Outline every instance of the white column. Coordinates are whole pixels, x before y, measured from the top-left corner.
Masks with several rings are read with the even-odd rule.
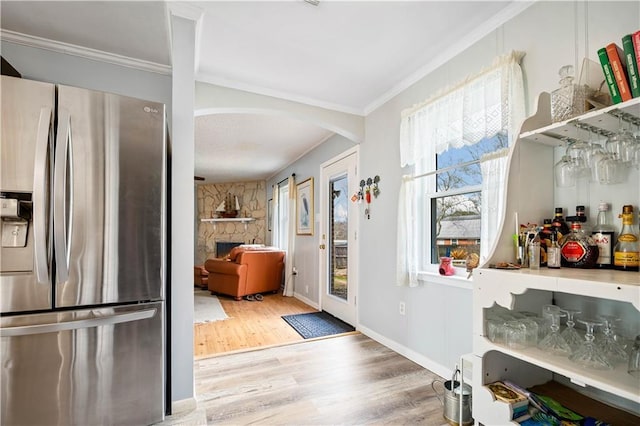
[[[193,229],[194,207],[194,188],[193,183],[194,161],[194,107],[196,44],[197,22],[201,16],[200,11],[179,3],[170,4],[171,11],[172,57],[173,67],[172,79],[171,198],[171,357],[171,397],[174,404],[174,411],[181,411],[174,403],[181,402],[180,407],[184,408],[185,401],[195,404],[194,396],[193,351],[193,318],[194,312],[192,282],[192,271],[194,255],[194,234]]]

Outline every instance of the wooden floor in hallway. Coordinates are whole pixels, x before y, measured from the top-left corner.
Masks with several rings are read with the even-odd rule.
[[[280,317],[284,315],[295,314],[318,311],[312,307],[293,297],[285,297],[279,294],[264,294],[264,301],[249,301],[245,300],[237,301],[230,297],[218,296],[221,304],[229,318],[224,320],[199,324],[194,324],[194,355],[197,359],[217,354],[290,343],[305,340]]]
[[[438,376],[362,334],[358,333],[329,338],[195,360],[194,367],[197,407],[194,411],[169,417],[161,425],[242,425],[253,424],[276,425],[379,424],[444,425],[442,406],[430,385]]]

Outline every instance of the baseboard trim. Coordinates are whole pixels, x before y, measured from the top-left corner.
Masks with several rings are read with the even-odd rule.
[[[315,309],[319,310],[319,304],[296,292],[294,292],[294,297],[299,300]]]
[[[444,378],[448,378],[452,376],[453,370],[438,363],[413,350],[390,339],[364,326],[360,325],[358,329],[361,333],[416,363],[436,374]]]
[[[188,398],[176,401],[172,401],[172,416],[178,415],[192,411],[194,411],[197,407],[197,402],[194,396],[193,398]]]

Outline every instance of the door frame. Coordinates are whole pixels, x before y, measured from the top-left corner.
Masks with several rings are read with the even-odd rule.
[[[322,163],[320,167],[319,199],[320,203],[319,216],[318,249],[319,263],[318,275],[319,279],[318,292],[318,301],[319,309],[323,311],[323,299],[326,289],[328,267],[327,256],[328,251],[321,248],[327,241],[322,239],[322,235],[327,233],[328,225],[328,197],[325,181],[328,177],[325,172],[326,168],[350,156],[355,155],[355,175],[349,182],[349,194],[357,193],[358,188],[359,162],[360,158],[359,151],[359,144]],[[354,296],[352,317],[347,321],[357,329],[359,322],[358,300],[359,284],[359,210],[356,205],[352,207],[354,214],[349,216],[349,241],[353,243],[348,246],[349,265],[348,272],[348,285],[349,293]]]

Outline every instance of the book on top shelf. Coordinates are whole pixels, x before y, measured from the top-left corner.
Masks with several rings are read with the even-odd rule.
[[[621,99],[623,102],[632,99],[632,96],[628,81],[628,77],[626,71],[626,67],[623,62],[624,54],[621,48],[615,43],[611,43],[606,46],[606,50],[614,77],[620,94]]]
[[[624,59],[623,61],[626,66],[632,96],[635,98],[640,96],[640,85],[637,60],[631,33],[622,37],[622,42],[624,54]]]
[[[638,66],[640,72],[640,29],[632,34],[632,40],[636,62]]]
[[[622,102],[618,89],[617,84],[613,75],[610,62],[605,48],[601,48],[597,52],[603,71],[607,85],[609,89],[611,95],[612,103],[615,104]]]

